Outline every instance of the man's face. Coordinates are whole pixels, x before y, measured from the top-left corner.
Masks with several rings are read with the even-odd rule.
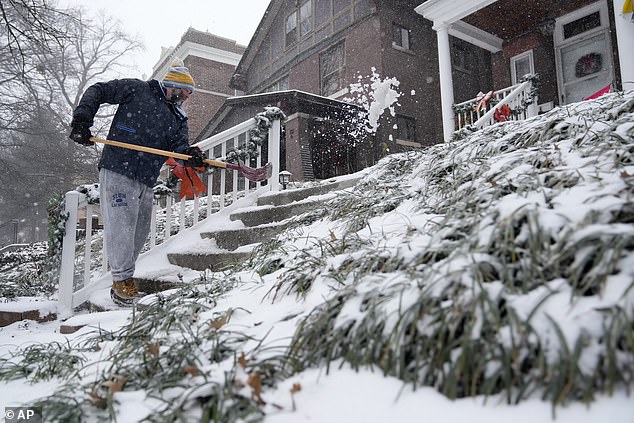
[[[169,101],[174,103],[180,106],[192,93],[190,90],[181,88],[173,88],[171,87],[166,89],[167,98]]]

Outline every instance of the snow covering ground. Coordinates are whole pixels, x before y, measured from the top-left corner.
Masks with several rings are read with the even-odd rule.
[[[634,326],[634,91],[557,109],[529,121],[500,124],[428,150],[390,156],[374,166],[357,186],[297,220],[295,226],[259,248],[245,266],[226,273],[185,274],[191,287],[144,299],[145,310],[115,310],[105,314],[75,316],[73,322],[89,325],[70,335],[59,334],[60,322],[38,323],[23,321],[0,329],[0,406],[31,405],[42,399],[47,421],[70,421],[202,421],[216,417],[223,421],[308,422],[487,422],[634,423]],[[163,266],[165,258],[150,252],[144,258],[146,268]],[[202,227],[226,227],[229,222],[208,220]],[[501,387],[508,374],[513,379],[511,388]]]

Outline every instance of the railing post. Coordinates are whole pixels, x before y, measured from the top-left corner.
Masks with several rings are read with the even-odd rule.
[[[194,193],[194,197],[193,214],[193,225],[195,225],[197,224],[199,220],[199,215],[198,217],[199,211],[199,196],[195,194]]]
[[[78,217],[78,209],[80,193],[76,191],[70,191],[65,194],[65,212],[69,215],[65,225],[65,234],[63,238],[58,297],[59,308],[58,312],[60,317],[67,317],[72,314],[73,306],[73,294],[74,268],[76,245],[76,232]]]
[[[537,116],[539,112],[538,99],[537,95],[534,96],[536,97],[531,98],[530,95],[533,89],[533,83],[531,80],[527,88],[527,100],[532,101],[531,103],[527,108],[526,114],[527,114],[526,118],[529,118]]]
[[[222,209],[225,207],[226,180],[226,170],[222,168],[221,172],[220,183],[219,204],[219,208]],[[221,150],[221,156],[226,159],[227,149],[226,141],[222,143]]]
[[[84,269],[83,286],[87,286],[90,282],[91,270],[91,261],[92,227],[92,205],[87,203],[86,210],[85,240],[84,263]]]
[[[280,135],[281,123],[279,119],[272,120],[272,122],[268,132],[268,159],[272,164],[273,168],[272,171],[272,175],[268,182],[270,185],[270,191],[279,191],[280,154]]]
[[[208,172],[208,177],[207,181],[208,181],[207,185],[208,189],[207,196],[207,217],[211,216],[212,214],[212,210],[213,188],[213,171],[209,171],[211,172]]]
[[[180,219],[179,233],[186,229],[186,197],[182,197],[180,201],[180,210],[179,221]],[[181,188],[182,190],[182,186],[181,184]]]
[[[150,248],[154,248],[156,245],[156,222],[157,204],[157,200],[153,198],[152,205],[152,210],[150,226]]]
[[[166,217],[165,226],[164,241],[165,241],[170,238],[171,234],[171,225],[172,203],[172,196],[170,193],[166,198]]]

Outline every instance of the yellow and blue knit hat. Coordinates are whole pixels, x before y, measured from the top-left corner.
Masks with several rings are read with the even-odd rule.
[[[162,84],[167,87],[180,88],[189,90],[193,93],[195,84],[193,79],[190,74],[189,69],[185,67],[182,61],[175,61],[168,69],[167,74],[163,77]]]

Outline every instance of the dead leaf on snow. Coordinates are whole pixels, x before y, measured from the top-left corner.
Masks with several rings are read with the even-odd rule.
[[[200,372],[198,368],[195,366],[188,366],[190,367],[186,367],[183,369],[184,373],[188,374],[193,377],[197,376]]]
[[[107,401],[106,399],[101,397],[97,392],[93,391],[91,391],[89,395],[90,397],[91,403],[96,407],[103,409],[105,409],[107,405]]]
[[[153,357],[158,357],[160,352],[160,343],[158,342],[154,342],[152,343],[148,343],[147,346],[148,353]]]
[[[252,398],[261,406],[267,403],[262,399],[261,395],[262,391],[262,381],[261,377],[257,372],[253,372],[248,376],[247,384],[251,387],[252,391]]]
[[[114,375],[112,379],[103,383],[103,386],[107,387],[109,390],[111,394],[122,391],[127,379],[125,376],[119,375]]]
[[[244,369],[246,369],[247,363],[246,357],[243,351],[238,359],[238,364]]]

